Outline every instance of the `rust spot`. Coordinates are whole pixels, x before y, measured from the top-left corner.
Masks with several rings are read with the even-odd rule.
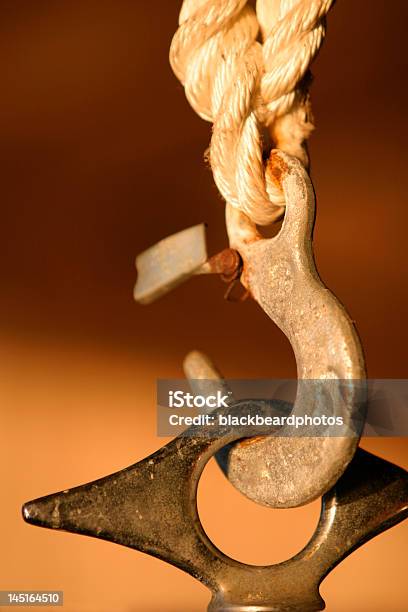
[[[237,443],[237,446],[241,447],[245,447],[261,441],[265,439],[265,436],[254,436],[256,437],[246,438],[242,440]]]
[[[243,266],[241,276],[241,282],[247,291],[248,295],[246,296],[249,297],[254,298],[251,285],[255,276],[256,271],[252,261],[251,263],[246,260],[243,262]]]
[[[242,265],[241,257],[237,251],[229,248],[224,250],[216,255],[209,259],[209,264],[212,272],[217,273],[222,275],[222,279],[227,282],[231,282],[240,276]]]
[[[248,297],[252,297],[250,293],[241,283],[238,279],[231,281],[224,295],[224,299],[233,302],[241,302],[245,301]]]
[[[282,179],[284,174],[288,173],[289,170],[287,165],[278,152],[272,151],[268,160],[267,165],[268,173],[270,177],[278,188],[282,191]]]

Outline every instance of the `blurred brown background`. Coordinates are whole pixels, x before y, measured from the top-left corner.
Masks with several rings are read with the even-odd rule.
[[[25,500],[100,477],[144,457],[166,441],[155,436],[155,378],[182,376],[182,356],[195,346],[208,352],[228,377],[290,377],[296,374],[293,356],[287,341],[254,303],[233,304],[222,301],[223,285],[215,278],[197,278],[148,308],[135,305],[132,299],[135,255],[162,237],[204,220],[209,224],[209,248],[212,253],[226,244],[222,204],[203,159],[211,128],[194,114],[168,64],[168,47],[176,27],[180,1],[102,0],[2,0],[0,30],[1,255],[0,260],[1,447],[0,589],[64,589],[66,612],[187,612],[204,610],[210,596],[204,587],[176,569],[141,554],[105,542],[32,528],[21,521],[20,506]],[[318,195],[318,217],[315,234],[316,259],[322,278],[347,306],[362,336],[370,377],[407,377],[407,294],[406,109],[408,105],[406,38],[408,4],[403,0],[390,3],[378,0],[340,0],[330,15],[327,41],[314,67],[313,101],[318,128],[311,142],[314,180]],[[209,535],[226,553],[249,563],[273,563],[296,553],[311,535],[319,513],[319,503],[291,511],[264,510],[236,493],[210,463],[200,485],[200,513]],[[406,609],[407,525],[400,525],[367,544],[337,568],[321,586],[330,611],[401,611]],[[408,465],[407,440],[363,440],[363,446],[400,465]]]

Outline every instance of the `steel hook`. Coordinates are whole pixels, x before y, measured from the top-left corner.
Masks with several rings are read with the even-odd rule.
[[[320,381],[325,391],[330,390],[334,413],[343,415],[349,424],[360,411],[364,396],[365,365],[360,342],[353,324],[345,309],[320,280],[313,257],[312,237],[315,214],[315,199],[312,183],[302,164],[296,159],[280,151],[273,151],[269,160],[276,182],[283,190],[286,202],[286,210],[281,229],[276,237],[265,239],[246,215],[229,206],[226,211],[226,222],[231,248],[238,252],[242,263],[241,282],[266,313],[289,339],[296,358],[298,381]],[[239,442],[230,448],[226,470],[229,480],[244,494],[259,503],[276,508],[295,507],[309,502],[324,494],[334,485],[352,459],[358,444],[359,432],[351,428],[342,435],[315,436],[312,429],[301,437],[285,436],[255,438],[251,444]],[[200,247],[198,257],[194,259],[189,252],[190,271],[177,277],[177,265],[169,266],[170,249],[165,252],[166,241],[162,241],[160,254],[174,278],[169,284],[162,269],[158,268],[157,245],[137,259],[139,275],[134,296],[141,301],[150,301],[192,274],[210,271],[205,263],[206,253]],[[295,415],[313,412],[316,401],[315,387],[299,384],[293,411]],[[161,278],[163,286],[151,298],[148,292],[153,268],[156,282]],[[199,360],[190,365],[189,378],[201,378]],[[173,252],[177,251],[176,257],[185,262],[182,249],[175,249],[175,237],[171,237]],[[151,264],[149,275],[146,260]],[[196,251],[199,244],[194,241]]]
[[[315,198],[312,184],[302,164],[296,159],[280,151],[274,151],[270,157],[273,173],[285,196],[286,210],[281,229],[277,236],[263,240],[256,227],[246,216],[231,207],[227,208],[227,226],[231,247],[238,251],[243,261],[241,281],[261,307],[289,339],[295,355],[299,380],[332,380],[347,381],[348,396],[343,397],[342,414],[352,417],[360,410],[364,389],[360,381],[365,378],[364,360],[359,339],[353,324],[345,309],[323,284],[318,275],[313,257],[312,236],[315,214]],[[291,507],[307,503],[325,493],[338,479],[354,455],[358,442],[359,435],[312,437],[261,438],[251,445],[238,443],[229,453],[228,476],[232,483],[246,495],[260,503],[274,507]],[[292,414],[306,414],[316,398],[308,392],[307,385],[300,385]]]

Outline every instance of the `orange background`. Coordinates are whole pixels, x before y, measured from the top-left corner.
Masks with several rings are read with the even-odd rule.
[[[295,377],[295,362],[288,342],[254,303],[235,304],[222,301],[223,285],[216,278],[196,278],[147,308],[133,304],[134,256],[160,238],[201,221],[208,222],[211,254],[226,245],[222,203],[202,158],[211,130],[190,108],[168,64],[168,49],[181,3],[171,0],[150,3],[137,0],[26,1],[2,0],[0,31],[1,254],[0,261],[0,377],[2,442],[0,448],[2,494],[0,516],[0,589],[64,589],[66,612],[200,612],[210,599],[206,589],[187,575],[155,559],[109,543],[30,527],[20,519],[20,505],[26,500],[100,477],[142,458],[166,442],[155,436],[155,378],[181,376],[184,353],[195,347],[208,351],[227,377]],[[321,277],[345,304],[356,323],[364,345],[370,377],[407,377],[407,304],[406,109],[408,105],[406,41],[407,3],[401,0],[390,5],[379,0],[341,0],[330,15],[327,41],[314,67],[313,103],[318,128],[311,141],[312,171],[319,202],[314,247]],[[211,538],[227,553],[249,563],[272,563],[291,556],[307,541],[318,519],[319,503],[295,510],[275,511],[259,507],[236,493],[212,463],[208,465],[200,485],[199,504],[203,523]],[[354,553],[325,580],[321,590],[329,611],[400,612],[406,608],[406,559],[408,525],[398,525]],[[364,440],[362,446],[406,467],[408,460],[407,440]]]

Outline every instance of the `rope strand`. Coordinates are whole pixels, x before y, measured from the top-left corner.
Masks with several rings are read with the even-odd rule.
[[[245,213],[251,220],[260,225],[266,225],[277,219],[284,209],[284,196],[269,174],[268,164],[264,163],[264,146],[269,137],[274,146],[296,156],[307,166],[308,158],[305,142],[314,128],[308,91],[310,65],[321,47],[325,34],[325,17],[335,0],[257,0],[256,11],[244,0],[184,0],[180,13],[179,26],[170,47],[170,61],[174,72],[185,88],[186,96],[193,109],[204,119],[213,123],[213,130],[209,152],[209,157],[215,182],[226,202]],[[260,32],[262,43],[257,41]]]

